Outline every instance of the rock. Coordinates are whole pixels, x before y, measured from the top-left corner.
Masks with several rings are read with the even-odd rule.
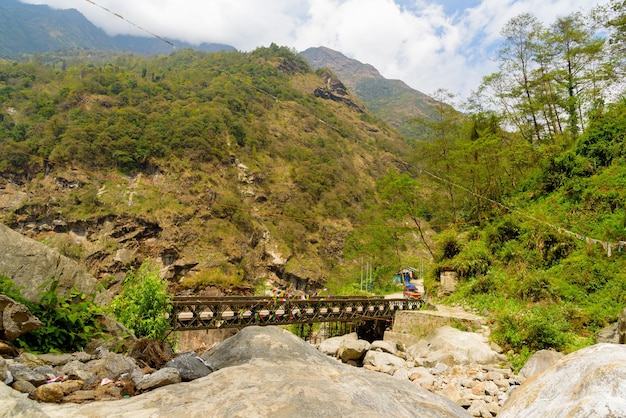
[[[87,381],[91,380],[96,377],[95,374],[90,371],[87,365],[77,360],[72,360],[64,365],[60,371],[70,379],[74,379],[78,380]]]
[[[165,386],[137,396],[112,402],[97,402],[81,404],[40,405],[52,417],[85,416],[101,417],[110,416],[138,418],[184,416],[189,418],[210,416],[217,417],[257,417],[290,418],[296,416],[304,418],[315,417],[378,417],[387,416],[397,418],[420,417],[469,417],[462,408],[441,396],[431,393],[407,381],[396,379],[391,376],[345,365],[317,351],[314,347],[279,327],[253,327],[245,328],[213,349],[207,358],[217,370],[209,375],[186,383]]]
[[[514,390],[502,407],[497,417],[502,418],[544,416],[596,417],[626,417],[626,346],[614,344],[602,343],[585,348],[565,356],[551,367],[527,380],[522,386]]]
[[[383,373],[392,374],[398,369],[406,367],[406,362],[399,358],[388,353],[379,352],[375,351],[368,351],[365,356],[363,360],[363,365],[370,365],[379,369]]]
[[[0,357],[0,381],[4,381],[5,380],[8,369],[8,364],[6,360],[4,358]]]
[[[87,363],[87,370],[100,379],[106,378],[115,379],[119,378],[122,374],[126,373],[130,375],[138,366],[132,358],[114,353],[108,353],[103,357],[96,360],[93,360]]]
[[[12,386],[11,384],[12,389],[22,393],[29,394],[35,392],[36,388],[32,383],[26,381],[20,380],[13,382]]]
[[[167,363],[166,363],[165,367],[172,367],[178,370],[180,377],[182,381],[191,381],[210,374],[212,371],[198,355],[194,353],[185,353],[178,356]]]
[[[33,371],[37,373],[41,374],[47,377],[48,380],[53,379],[64,374],[59,372],[50,366],[46,365],[42,366],[34,367]]]
[[[93,356],[85,352],[77,352],[69,354],[42,354],[37,357],[46,363],[56,367],[63,366],[68,363],[72,361],[77,361],[85,363],[93,359]]]
[[[325,340],[319,345],[318,350],[323,353],[330,356],[336,356],[340,345],[342,341],[347,340],[357,340],[358,338],[357,333],[353,333],[342,336],[329,338]]]
[[[8,387],[4,384],[0,382],[0,418],[47,418],[50,416],[42,411],[37,403],[27,398],[21,393]]]
[[[11,355],[15,354],[15,349],[9,345],[1,341],[0,342],[0,355]]]
[[[337,355],[342,361],[347,362],[351,360],[357,361],[361,360],[370,347],[370,342],[363,340],[352,340],[348,339],[341,342],[338,350]]]
[[[486,403],[482,400],[474,400],[471,404],[467,411],[471,416],[476,417],[489,418],[494,416],[489,412]]]
[[[481,364],[486,365],[493,364],[497,364],[506,360],[504,356],[493,351],[489,345],[483,341],[483,338],[479,334],[461,331],[449,326],[444,326],[437,329],[414,345],[407,349],[408,354],[416,359],[420,358],[424,358],[424,365],[433,364],[438,362],[445,363],[449,366],[456,364]]]
[[[564,355],[553,350],[539,350],[531,356],[520,371],[518,375],[524,378],[528,378],[547,369],[559,361]]]
[[[397,355],[398,351],[396,344],[390,342],[388,341],[379,340],[372,342],[369,349],[373,351],[379,351],[388,353],[393,355]]]
[[[37,373],[32,370],[26,365],[20,363],[14,362],[10,362],[8,368],[12,375],[14,381],[22,380],[27,381],[31,383],[37,387],[42,385],[46,383],[48,379],[44,374]]]
[[[155,389],[164,386],[181,382],[181,377],[177,369],[172,367],[165,367],[149,375],[145,375],[136,385],[136,391],[145,391]]]
[[[59,402],[63,399],[64,395],[63,389],[60,383],[56,382],[54,383],[48,383],[37,387],[33,395],[35,399],[41,402],[46,402],[55,403]]]
[[[67,297],[74,287],[83,293],[90,294],[95,291],[98,281],[76,262],[64,256],[45,245],[22,235],[14,231],[5,225],[0,224],[0,269],[4,276],[11,278],[17,287],[22,289],[22,296],[31,301],[38,301],[41,286],[52,277],[59,281],[57,288],[59,296]],[[110,303],[110,298],[106,292],[96,294],[96,302],[102,305]]]
[[[60,385],[65,396],[66,395],[67,395],[83,388],[83,386],[84,382],[80,380],[69,380],[61,382],[60,381]]]
[[[24,334],[38,328],[42,325],[41,321],[33,315],[25,305],[19,303],[5,295],[0,294],[0,338],[8,341],[12,341]]]

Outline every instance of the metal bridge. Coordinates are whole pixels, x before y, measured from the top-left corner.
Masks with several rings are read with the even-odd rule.
[[[274,325],[307,324],[322,322],[355,322],[367,320],[391,320],[398,310],[418,310],[423,303],[421,299],[386,299],[382,297],[337,296],[329,297],[312,297],[308,299],[267,297],[191,297],[174,297],[171,321],[172,331],[198,330],[230,328],[241,328],[253,325]]]

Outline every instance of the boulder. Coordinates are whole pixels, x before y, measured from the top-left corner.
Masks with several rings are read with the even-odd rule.
[[[0,418],[47,418],[50,416],[43,412],[35,401],[25,398],[23,394],[10,388],[4,384],[0,382]]]
[[[408,381],[396,379],[391,376],[345,365],[317,351],[314,347],[281,328],[268,326],[264,327],[248,327],[211,350],[210,360],[216,371],[202,378],[180,384],[165,386],[135,397],[109,402],[97,402],[81,404],[40,404],[41,408],[51,417],[85,416],[96,417],[116,416],[134,418],[184,416],[188,418],[219,417],[271,417],[276,418],[297,417],[373,417],[392,416],[397,418],[412,417],[468,417],[467,413],[459,406]]]
[[[60,402],[64,396],[64,392],[62,387],[60,383],[56,382],[54,383],[48,383],[37,387],[33,394],[34,399],[43,402],[48,402],[53,403]]]
[[[22,380],[27,381],[31,383],[35,386],[40,386],[46,383],[48,379],[45,375],[36,372],[26,365],[12,361],[13,362],[9,362],[8,370],[12,375],[14,381]]]
[[[564,355],[553,350],[539,350],[532,355],[525,364],[518,374],[521,378],[528,378],[549,368],[560,360]]]
[[[92,372],[90,371],[87,365],[77,360],[74,360],[67,363],[61,368],[61,372],[66,375],[70,379],[75,379],[79,380],[88,381],[93,379],[97,376]]]
[[[352,360],[357,361],[361,360],[370,347],[370,343],[365,340],[354,340],[348,339],[341,342],[338,350],[337,355],[343,362],[347,362]]]
[[[375,369],[383,373],[389,374],[393,375],[395,371],[401,368],[406,368],[406,362],[400,358],[388,353],[381,352],[375,351],[368,351],[363,360],[363,366],[370,366]]]
[[[384,352],[395,355],[398,353],[397,344],[388,341],[378,340],[373,342],[372,342],[369,349],[373,351],[379,351]]]
[[[520,387],[513,391],[498,414],[498,418],[509,418],[543,416],[594,417],[626,417],[626,346],[606,343],[602,343],[579,350],[564,357],[548,369],[531,377]]]
[[[56,367],[63,366],[68,363],[72,361],[87,362],[93,359],[93,356],[85,352],[74,352],[76,353],[62,354],[42,354],[38,356],[40,360],[44,361],[45,363]]]
[[[350,333],[352,334],[347,334],[343,336],[333,337],[327,339],[320,343],[318,350],[323,353],[330,356],[336,356],[339,349],[340,344],[345,340],[357,340],[358,338],[357,333]]]
[[[0,294],[0,338],[8,341],[12,341],[24,334],[38,328],[42,325],[41,321],[31,313],[29,309],[24,305],[19,303],[5,295]]]
[[[141,392],[158,388],[164,386],[182,382],[181,381],[181,377],[177,369],[170,367],[165,367],[153,373],[142,377],[136,384],[136,390]]]
[[[14,231],[5,225],[0,224],[0,270],[6,276],[12,279],[16,286],[22,289],[22,296],[31,301],[38,301],[41,286],[52,277],[59,281],[57,291],[60,296],[68,296],[74,287],[86,294],[91,294],[96,290],[97,280],[76,262],[64,256],[45,245],[22,235]],[[110,298],[106,292],[101,292],[96,295],[96,302],[102,305],[109,304]]]
[[[484,342],[482,336],[478,334],[470,332],[465,332],[446,325],[435,330],[416,344],[407,349],[407,353],[417,361],[421,358],[425,366],[433,366],[438,363],[444,363],[450,366],[457,364],[480,364],[484,365],[495,364],[506,361],[506,357],[492,350],[488,343]]]
[[[114,353],[108,353],[102,357],[96,360],[93,360],[87,363],[87,370],[100,379],[106,378],[115,379],[119,378],[123,374],[130,374],[139,367],[132,358],[122,355]]]
[[[178,370],[180,377],[182,381],[191,381],[210,374],[212,371],[198,355],[194,353],[184,353],[169,361],[164,367],[172,367]]]

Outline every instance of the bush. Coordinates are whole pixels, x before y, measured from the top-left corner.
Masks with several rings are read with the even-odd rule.
[[[525,347],[530,351],[534,351],[551,348],[561,352],[565,350],[570,340],[570,326],[564,314],[563,310],[556,305],[535,306],[527,310],[523,310],[516,313],[505,312],[499,319],[498,324],[493,334],[496,342],[504,347],[511,348],[519,352]]]
[[[42,285],[43,290],[40,294],[40,302],[36,303],[28,302],[17,293],[17,289],[10,279],[4,278],[0,281],[0,292],[27,306],[33,315],[37,317],[42,323],[41,327],[19,337],[16,341],[16,345],[29,351],[45,353],[54,352],[67,352],[80,351],[92,339],[101,338],[104,330],[98,319],[103,315],[102,309],[94,303],[93,295],[87,295],[75,289],[71,291],[68,297],[58,297],[57,292],[58,281],[50,280]]]
[[[158,266],[150,261],[145,261],[136,272],[133,268],[127,273],[121,293],[112,300],[110,309],[115,317],[123,324],[133,331],[138,338],[143,337],[162,340],[166,338],[170,327],[168,315],[173,307],[167,291],[167,282],[160,277]]]

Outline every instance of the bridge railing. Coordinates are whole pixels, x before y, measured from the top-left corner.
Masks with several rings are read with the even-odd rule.
[[[305,299],[289,298],[255,297],[174,297],[171,321],[173,330],[191,330],[229,328],[241,328],[252,325],[282,325],[321,322],[353,322],[366,319],[391,319],[398,310],[415,310],[421,307],[422,301],[417,299],[386,299],[382,297],[368,297],[346,296],[344,297],[317,297]]]

